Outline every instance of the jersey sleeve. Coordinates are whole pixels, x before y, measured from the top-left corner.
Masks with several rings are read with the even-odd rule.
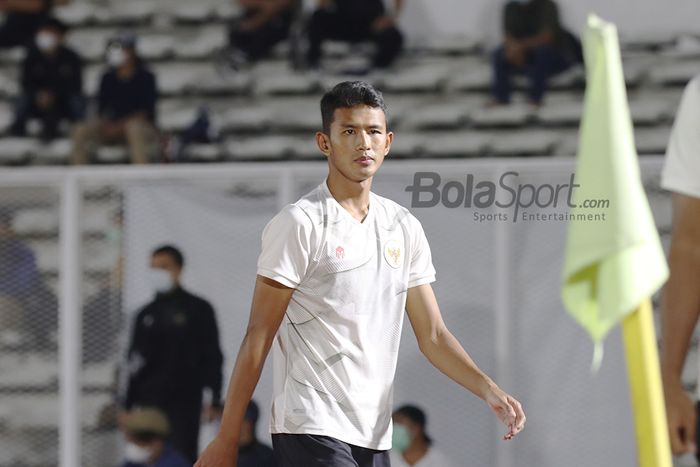
[[[257,274],[269,278],[289,287],[294,288],[298,287],[305,275],[311,259],[311,241],[312,225],[311,221],[301,209],[293,205],[288,205],[267,224],[262,235],[262,250],[257,263]]]
[[[408,288],[410,288],[425,284],[434,282],[436,280],[435,276],[436,272],[434,268],[429,244],[421,224],[414,216],[409,215],[411,236],[411,253]]]
[[[700,75],[689,82],[685,89],[674,123],[666,153],[665,164],[662,174],[661,186],[671,191],[700,198]]]

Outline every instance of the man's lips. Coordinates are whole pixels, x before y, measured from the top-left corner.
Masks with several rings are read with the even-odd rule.
[[[373,157],[369,156],[362,156],[355,159],[356,162],[364,162],[373,161],[374,159]]]

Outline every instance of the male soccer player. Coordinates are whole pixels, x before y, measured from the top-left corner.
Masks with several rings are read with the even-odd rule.
[[[257,383],[268,351],[274,345],[274,389],[271,425],[273,447],[280,467],[388,467],[391,444],[392,390],[404,313],[406,309],[421,350],[431,363],[453,380],[483,399],[508,429],[504,439],[510,439],[524,428],[525,416],[519,402],[504,392],[478,368],[444,324],[430,283],[436,280],[429,247],[419,221],[404,208],[371,192],[372,179],[389,152],[394,134],[388,131],[382,95],[364,82],[342,82],[322,97],[321,104],[323,131],[316,134],[317,145],[328,160],[329,172],[325,181],[294,204],[287,205],[264,229],[249,324],[232,374],[220,431],[196,463],[196,467],[233,467],[245,409]]]

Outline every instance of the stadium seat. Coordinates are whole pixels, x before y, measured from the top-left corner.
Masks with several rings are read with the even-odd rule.
[[[495,156],[525,156],[532,155],[543,156],[550,155],[561,139],[557,132],[541,130],[519,130],[517,131],[503,131],[492,134],[490,145],[490,149]]]
[[[661,154],[665,153],[670,133],[670,127],[653,127],[651,128],[637,128],[635,131],[635,143],[639,154]]]
[[[422,133],[419,145],[419,155],[430,157],[472,157],[484,155],[491,142],[491,136],[484,132],[466,131],[444,131],[440,132],[434,132]]]
[[[700,73],[700,61],[685,61],[677,62],[673,61],[662,65],[661,64],[650,71],[649,79],[652,84],[659,85],[684,85],[694,77]]]
[[[162,60],[173,56],[176,43],[174,37],[169,34],[162,34],[158,35],[144,35],[139,37],[138,45],[137,45],[140,56],[147,61]]]
[[[27,162],[35,152],[38,145],[37,141],[31,138],[4,138],[0,146],[0,163],[5,165],[10,164],[19,164]]]
[[[216,25],[208,25],[206,29],[202,31],[198,35],[191,39],[178,41],[177,46],[174,50],[175,56],[179,59],[189,60],[194,59],[204,59],[213,55],[218,50],[227,44],[226,32],[225,28],[219,27]]]
[[[446,80],[452,67],[448,64],[439,65],[429,64],[427,65],[415,66],[399,69],[396,73],[392,73],[390,78],[384,80],[383,89],[392,92],[437,92]]]
[[[471,114],[470,120],[476,127],[513,127],[525,125],[534,115],[534,111],[529,105],[522,103],[515,103],[510,105],[504,106],[483,107],[475,109]]]
[[[492,78],[492,72],[488,62],[482,60],[480,61],[472,61],[466,66],[461,69],[454,70],[447,82],[446,87],[448,91],[456,92],[471,91],[485,91],[490,89]]]
[[[59,165],[68,164],[72,150],[72,142],[68,139],[58,139],[51,142],[52,143],[38,145],[32,157],[31,163],[35,165]]]
[[[478,104],[474,103],[467,103],[461,98],[459,99],[454,99],[450,102],[432,103],[420,107],[420,112],[408,112],[400,116],[400,125],[403,130],[426,129],[433,129],[456,128],[465,125],[472,110]]]
[[[221,160],[223,156],[223,153],[220,145],[215,143],[207,144],[201,143],[203,144],[195,144],[189,145],[186,149],[187,160],[197,162],[216,162]]]
[[[570,101],[558,101],[553,102],[547,101],[535,114],[536,120],[543,125],[548,126],[577,126],[580,121],[583,105],[581,101],[572,100]]]
[[[272,106],[266,106],[262,104],[254,104],[240,105],[233,103],[230,108],[220,114],[221,124],[221,130],[224,132],[239,132],[243,133],[252,132],[261,132],[269,127],[275,114],[275,108]]]
[[[69,26],[76,29],[88,25],[96,20],[95,11],[95,6],[89,2],[82,1],[80,2],[73,2],[59,6],[54,9],[54,15]]]
[[[635,125],[654,125],[665,121],[671,118],[675,112],[675,106],[663,99],[656,99],[648,97],[641,99],[630,99],[629,105],[632,118]]]
[[[129,162],[128,152],[126,147],[122,145],[103,145],[98,148],[95,155],[96,162],[103,164],[120,164]]]
[[[317,90],[319,85],[318,79],[308,74],[294,74],[288,71],[285,73],[280,73],[260,75],[257,76],[254,83],[254,92],[258,95],[276,95],[309,94]]]
[[[293,154],[293,149],[296,142],[296,138],[288,136],[276,135],[271,136],[261,136],[241,139],[237,138],[232,138],[227,141],[225,145],[225,149],[226,158],[231,161],[242,160],[277,160],[289,157]]]
[[[17,211],[13,218],[13,230],[20,235],[46,235],[57,234],[59,222],[58,212],[56,209],[40,208],[25,208]]]

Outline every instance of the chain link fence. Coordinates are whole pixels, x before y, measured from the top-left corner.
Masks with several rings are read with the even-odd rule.
[[[429,430],[439,448],[458,466],[495,467],[634,466],[634,439],[622,350],[617,332],[606,343],[606,359],[599,376],[589,376],[592,347],[584,334],[564,312],[559,297],[559,276],[562,265],[566,223],[476,222],[473,209],[438,207],[412,209],[425,228],[437,270],[436,294],[448,326],[483,369],[522,400],[529,413],[529,427],[513,445],[499,442],[502,431],[484,404],[435,371],[419,352],[408,322],[405,326],[395,388],[395,404],[414,403],[427,409]],[[80,190],[82,341],[80,424],[82,466],[115,467],[122,462],[123,438],[116,425],[117,401],[124,388],[125,351],[134,314],[154,297],[144,278],[152,250],[165,242],[177,245],[185,253],[184,287],[212,302],[216,312],[224,357],[224,382],[228,377],[247,323],[262,228],[284,203],[292,202],[322,182],[326,165],[241,164],[217,168],[137,170],[88,169],[76,172]],[[0,466],[54,466],[58,464],[59,389],[57,311],[60,274],[68,267],[59,256],[59,184],[67,172],[58,172],[54,184],[0,185],[0,375]],[[567,182],[574,161],[516,161],[390,162],[375,182],[374,191],[410,208],[412,195],[406,191],[416,171],[436,171],[447,181],[463,182],[467,172],[479,180],[496,180],[504,170],[518,170],[520,183]],[[670,234],[670,196],[658,188],[661,159],[645,159],[642,170],[653,210],[665,245]],[[272,382],[268,364],[255,396],[261,407],[259,438],[266,442]],[[689,390],[694,390],[696,367],[691,357],[686,379]],[[480,214],[498,214],[497,208],[487,208]]]

